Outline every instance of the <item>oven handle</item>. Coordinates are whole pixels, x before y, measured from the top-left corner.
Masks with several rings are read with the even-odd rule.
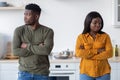
[[[50,75],[71,75],[76,73],[70,72],[72,73],[68,72],[70,73],[50,73]]]

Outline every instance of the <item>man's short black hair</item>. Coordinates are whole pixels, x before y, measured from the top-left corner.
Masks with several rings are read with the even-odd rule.
[[[25,9],[30,10],[31,10],[38,13],[39,15],[41,13],[41,9],[37,4],[31,3],[27,5],[26,4]]]

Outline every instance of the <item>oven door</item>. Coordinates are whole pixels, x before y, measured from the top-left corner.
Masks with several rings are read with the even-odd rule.
[[[50,80],[75,80],[75,71],[51,71],[49,76],[50,78]]]

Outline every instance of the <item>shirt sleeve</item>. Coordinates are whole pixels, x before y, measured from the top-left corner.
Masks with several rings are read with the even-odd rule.
[[[102,52],[92,57],[91,59],[101,60],[105,59],[110,58],[113,56],[113,50],[111,42],[109,35],[108,34],[106,38],[105,51]]]
[[[21,39],[20,35],[21,33],[19,29],[17,27],[14,32],[13,41],[13,48],[12,46],[13,50],[13,54],[16,56],[23,57],[25,57],[33,55],[33,53],[26,49],[24,49],[20,47],[22,42]]]
[[[54,43],[54,38],[53,40],[54,36],[54,33],[52,29],[51,29],[49,30],[48,31],[45,36],[45,41],[44,39],[43,45],[42,45],[28,44],[27,49],[35,54],[40,55],[49,55],[53,47]]]
[[[90,58],[97,54],[97,49],[81,49],[80,46],[84,46],[84,38],[82,36],[84,35],[80,34],[82,35],[79,35],[76,42],[75,55],[77,57],[86,58]]]

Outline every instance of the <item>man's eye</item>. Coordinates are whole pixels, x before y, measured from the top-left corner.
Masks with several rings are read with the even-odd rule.
[[[23,14],[29,16],[32,15],[28,13],[25,13]]]

